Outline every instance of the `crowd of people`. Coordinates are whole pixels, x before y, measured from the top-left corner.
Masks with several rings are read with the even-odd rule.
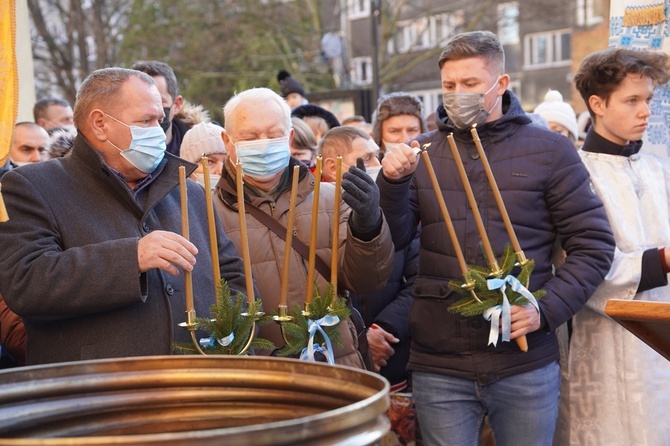
[[[375,371],[389,380],[393,392],[412,392],[424,445],[479,445],[489,434],[498,445],[670,445],[670,427],[661,421],[670,402],[670,363],[604,313],[609,298],[669,302],[670,242],[670,164],[640,150],[655,87],[669,81],[668,55],[611,49],[595,52],[582,61],[573,80],[588,110],[588,125],[554,89],[528,114],[510,88],[503,48],[497,36],[485,30],[458,34],[448,41],[437,60],[444,102],[431,114],[415,95],[397,91],[381,97],[369,123],[362,115],[339,120],[333,113],[309,101],[305,88],[287,71],[278,73],[279,93],[263,86],[239,92],[225,103],[223,124],[212,122],[206,111],[181,97],[173,68],[160,61],[138,61],[130,69],[115,67],[92,71],[78,89],[74,107],[59,98],[43,98],[34,107],[34,122],[17,122],[8,161],[0,169],[3,197],[10,220],[0,224],[0,367],[173,353],[175,342],[189,342],[188,333],[177,325],[185,318],[186,270],[192,274],[195,312],[205,316],[215,301],[214,259],[232,291],[247,294],[242,252],[247,241],[255,293],[267,313],[279,308],[279,290],[285,285],[289,305],[305,303],[309,258],[297,246],[316,242],[316,286],[324,290],[331,280],[331,260],[336,250],[337,292],[346,299],[353,315],[338,325],[339,341],[331,353],[335,363]],[[452,311],[462,296],[452,283],[471,279],[469,267],[482,269],[523,295],[542,290],[541,299],[501,305],[493,322]],[[525,284],[496,270],[486,247],[500,257],[513,236],[534,266]],[[209,240],[203,159],[208,163],[216,229],[218,257]],[[182,237],[179,166],[190,176],[188,191],[190,238]],[[277,324],[261,325],[258,335],[275,343],[276,351],[255,350],[253,354],[274,355],[286,342]],[[296,242],[287,254],[287,225],[291,223]],[[238,165],[244,181],[243,197],[237,196]],[[240,228],[240,200],[246,209],[246,228]],[[286,257],[291,270],[287,285],[282,283]],[[570,337],[555,334],[570,323]],[[320,224],[312,235],[313,214]],[[319,201],[314,200],[315,184],[319,183]],[[527,341],[527,350],[511,341]]]

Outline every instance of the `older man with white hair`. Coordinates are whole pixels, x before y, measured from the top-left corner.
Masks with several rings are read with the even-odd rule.
[[[275,232],[270,227],[287,225],[293,167],[300,166],[293,232],[294,248],[297,242],[308,244],[311,238],[311,219],[315,180],[308,168],[290,155],[290,144],[294,133],[291,122],[291,112],[285,101],[273,91],[266,88],[254,88],[234,96],[224,107],[225,128],[223,138],[228,154],[215,199],[215,207],[224,224],[225,231],[239,250],[241,246],[237,200],[235,163],[241,162],[244,180],[248,235],[253,276],[261,294],[265,311],[271,312],[278,307],[284,254],[286,245],[282,238],[286,231],[283,227]],[[335,215],[335,190],[332,184],[322,183],[320,187],[316,253],[326,264],[330,263],[333,225],[339,222],[339,248],[338,281],[346,291],[371,292],[384,286],[392,269],[394,249],[388,228],[379,205],[379,193],[376,185],[364,171],[352,166],[344,176],[342,187],[344,191],[339,213]],[[305,301],[307,280],[307,259],[294,249],[291,258],[288,288],[288,304],[296,302],[302,307]],[[363,367],[362,357],[357,348],[356,334],[350,320],[340,324],[342,346],[334,350],[335,362],[352,366]],[[277,325],[261,326],[260,336],[271,339],[278,347],[284,344]],[[329,277],[320,270],[317,279],[318,287],[325,291]]]

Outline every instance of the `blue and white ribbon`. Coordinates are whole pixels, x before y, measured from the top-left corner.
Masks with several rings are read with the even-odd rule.
[[[491,326],[488,345],[497,345],[499,334],[500,319],[502,315],[502,341],[506,342],[510,342],[511,322],[511,307],[505,292],[508,283],[512,290],[526,298],[539,312],[539,306],[537,301],[529,290],[523,286],[517,278],[509,274],[505,279],[496,278],[487,280],[487,285],[489,290],[499,289],[503,297],[502,305],[498,305],[487,309],[482,315],[486,320],[491,322]]]
[[[205,338],[201,338],[199,341],[200,346],[203,348],[211,348],[215,347],[216,343],[220,344],[221,346],[225,347],[229,345],[233,342],[234,338],[234,334],[232,331],[229,335],[223,338],[217,338],[213,337]]]
[[[310,335],[307,347],[302,350],[300,357],[301,360],[316,361],[314,356],[315,352],[320,352],[325,355],[330,365],[334,365],[334,357],[331,342],[328,336],[322,327],[333,326],[339,323],[339,317],[337,316],[326,315],[322,318],[317,320],[308,319],[308,331]],[[314,340],[317,330],[320,332],[325,340],[326,347],[317,345],[315,349],[314,344]]]

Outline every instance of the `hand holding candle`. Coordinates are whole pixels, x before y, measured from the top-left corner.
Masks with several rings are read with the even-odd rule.
[[[484,168],[497,205],[500,212],[517,259],[520,265],[523,266],[528,262],[521,248],[512,225],[496,181],[484,150],[475,125],[470,129],[474,142]],[[527,352],[528,348],[527,337],[523,335],[515,339],[521,351]],[[528,282],[523,285],[528,287]]]
[[[398,180],[411,174],[415,171],[418,164],[420,151],[418,142],[412,141],[411,147],[405,144],[401,144],[394,150],[385,152],[382,164],[383,175],[387,178],[394,180]]]

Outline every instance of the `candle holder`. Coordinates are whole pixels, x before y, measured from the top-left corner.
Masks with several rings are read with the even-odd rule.
[[[213,318],[197,318],[194,311],[191,320],[178,325],[190,331],[192,344],[184,343],[175,343],[175,350],[182,353],[191,354],[196,352],[202,355],[247,355],[251,349],[273,350],[275,346],[271,341],[254,336],[257,327],[270,321],[260,309],[262,304],[260,300],[256,300],[247,305],[246,312],[244,306],[245,298],[240,292],[233,298],[224,278],[217,285],[217,303],[210,306]],[[208,333],[209,337],[196,340],[195,329],[202,329]]]
[[[313,299],[306,305],[303,311],[296,302],[291,309],[289,316],[292,320],[282,323],[283,333],[286,337],[286,345],[279,350],[278,355],[283,357],[300,355],[300,359],[315,361],[315,352],[322,352],[330,364],[334,364],[334,356],[332,348],[332,343],[342,347],[339,330],[339,324],[350,316],[350,311],[344,298],[337,296],[331,283],[324,294],[315,286]]]
[[[288,309],[287,305],[279,305],[277,309],[278,315],[273,316],[273,320],[279,325],[282,337],[286,345],[290,345],[290,342],[288,338],[285,330],[286,324],[292,322],[294,318],[288,314]]]
[[[475,218],[489,269],[476,265],[466,265],[464,257],[439,185],[426,148],[430,145],[426,144],[421,152],[451,239],[465,282],[450,281],[449,286],[458,293],[468,296],[450,306],[447,310],[468,317],[481,315],[492,323],[489,338],[489,344],[497,345],[501,324],[503,341],[510,341],[511,315],[510,305],[521,305],[532,304],[540,311],[536,300],[546,294],[542,289],[530,294],[527,288],[534,265],[534,261],[526,259],[521,250],[487,160],[475,128],[472,133],[497,201],[514,248],[507,244],[501,262],[495,257],[487,234],[466,172],[452,134],[447,137],[471,209]],[[519,348],[525,352],[528,348],[526,335],[515,338]],[[520,267],[521,271],[517,278],[510,274],[514,267]]]
[[[458,293],[467,296],[448,307],[449,311],[467,317],[482,316],[491,321],[492,328],[489,339],[489,344],[496,345],[499,333],[499,322],[502,317],[503,330],[502,335],[503,341],[509,341],[509,305],[526,305],[531,304],[537,307],[537,301],[546,295],[546,291],[541,289],[531,293],[527,288],[535,263],[532,259],[527,261],[520,267],[517,261],[515,253],[511,245],[507,243],[502,257],[499,261],[501,268],[501,278],[491,279],[489,269],[476,265],[469,265],[468,274],[474,281],[474,286],[471,290],[467,290],[470,286],[455,280],[449,281],[449,287]],[[519,347],[524,352],[528,350],[526,336],[515,338]],[[516,277],[512,275],[513,268],[521,268],[519,273]],[[472,299],[472,293],[476,295],[476,299]]]

